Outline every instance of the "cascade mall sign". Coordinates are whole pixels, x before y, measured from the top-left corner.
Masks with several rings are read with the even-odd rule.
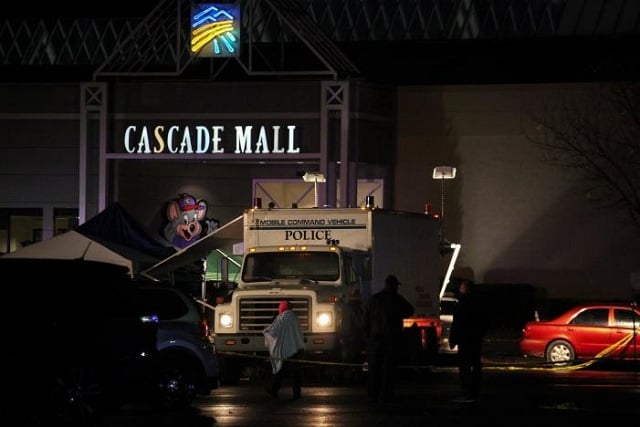
[[[167,126],[163,125],[147,126],[127,125],[124,131],[122,146],[127,154],[223,154],[228,150],[235,154],[296,154],[301,152],[297,135],[297,125],[230,126],[228,131],[223,125],[173,125]]]

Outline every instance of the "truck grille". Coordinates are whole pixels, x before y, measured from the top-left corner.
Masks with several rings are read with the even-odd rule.
[[[269,325],[278,314],[278,309],[279,303],[284,299],[281,297],[248,297],[239,299],[240,317],[239,327],[241,332],[260,332]],[[308,298],[286,298],[291,304],[300,321],[301,325],[303,331],[309,331],[309,322],[310,302]]]

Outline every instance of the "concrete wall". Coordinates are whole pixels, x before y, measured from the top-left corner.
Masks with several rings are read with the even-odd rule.
[[[398,149],[394,191],[394,208],[402,210],[423,211],[426,200],[434,204],[434,210],[440,211],[442,182],[431,179],[433,167],[444,165],[457,167],[457,178],[444,182],[444,219],[445,235],[449,241],[462,243],[461,255],[454,275],[470,277],[478,283],[526,283],[534,285],[541,295],[552,297],[629,299],[639,271],[640,237],[620,213],[595,207],[586,199],[586,189],[574,173],[552,166],[544,160],[543,152],[529,138],[535,131],[531,115],[569,90],[580,90],[579,85],[489,85],[477,86],[399,87],[398,92]]]
[[[36,85],[5,84],[0,86],[0,207],[12,208],[53,206],[58,207],[77,207],[78,199],[78,175],[79,153],[78,145],[79,131],[79,90],[77,84],[51,86],[46,84]]]

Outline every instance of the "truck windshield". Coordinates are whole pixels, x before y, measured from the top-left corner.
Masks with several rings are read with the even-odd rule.
[[[276,279],[306,279],[318,281],[335,281],[339,279],[340,273],[339,258],[337,254],[332,252],[278,252],[276,253],[257,253],[247,255],[243,266],[242,277],[243,281],[248,282],[268,281]]]

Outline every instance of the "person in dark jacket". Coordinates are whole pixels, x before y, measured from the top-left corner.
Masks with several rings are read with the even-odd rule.
[[[364,316],[364,327],[367,344],[368,374],[368,381],[367,385],[369,400],[376,403],[385,403],[393,399],[394,384],[399,357],[399,353],[404,348],[403,341],[403,319],[412,316],[415,308],[402,296],[398,292],[399,282],[396,276],[390,275],[385,278],[384,289],[372,296],[366,304]]]
[[[481,302],[473,291],[473,283],[466,281],[462,281],[459,286],[458,302],[454,313],[450,332],[449,345],[451,349],[458,345],[458,352],[457,356],[459,376],[462,392],[462,397],[456,400],[468,402],[475,401],[479,396],[482,379],[482,365],[481,358],[483,341],[487,326],[487,317]]]

